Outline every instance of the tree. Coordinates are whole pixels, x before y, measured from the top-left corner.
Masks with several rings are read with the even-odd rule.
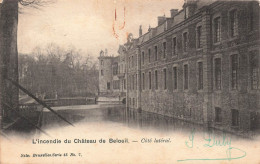
[[[0,118],[7,116],[11,116],[11,113],[4,110],[4,104],[8,104],[11,108],[15,109],[18,108],[19,102],[19,92],[18,88],[14,86],[7,82],[7,78],[12,80],[18,83],[18,55],[17,46],[18,12],[18,5],[19,3],[24,6],[30,6],[36,8],[40,6],[44,6],[51,1],[39,0],[3,0],[0,11],[0,67],[1,65],[0,74],[1,95],[0,98]]]

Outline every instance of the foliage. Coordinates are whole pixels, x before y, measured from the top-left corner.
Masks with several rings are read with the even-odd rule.
[[[18,58],[19,64],[19,80],[20,84],[29,90],[33,93],[43,98],[56,98],[56,94],[59,97],[89,96],[94,95],[98,93],[98,75],[97,62],[88,54],[85,58],[81,51],[74,48],[75,47],[70,47],[66,49],[60,47],[54,44],[49,44],[44,48],[36,47],[31,54],[19,54]]]

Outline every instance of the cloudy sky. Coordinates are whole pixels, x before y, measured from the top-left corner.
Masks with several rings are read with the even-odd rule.
[[[18,51],[21,53],[29,53],[37,46],[44,46],[49,43],[55,43],[63,47],[66,47],[72,45],[86,53],[90,53],[94,56],[98,56],[101,49],[107,48],[110,54],[116,54],[118,49],[118,45],[126,42],[126,37],[128,33],[133,33],[134,37],[138,37],[139,25],[142,25],[143,29],[143,33],[146,33],[149,26],[154,27],[157,25],[157,16],[161,16],[165,14],[168,18],[170,15],[170,8],[181,9],[184,0],[56,0],[56,2],[47,6],[43,7],[39,10],[31,8],[23,8],[22,12],[19,16],[18,35]],[[116,11],[116,21],[115,18],[115,9]]]

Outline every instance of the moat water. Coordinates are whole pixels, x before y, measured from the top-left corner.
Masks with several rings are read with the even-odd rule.
[[[207,129],[200,125],[190,123],[169,117],[147,112],[138,112],[134,110],[127,110],[124,106],[114,105],[92,105],[86,106],[81,106],[53,107],[57,112],[73,124],[73,127],[59,118],[51,112],[45,109],[38,125],[48,134],[43,133],[38,130],[33,130],[29,132],[14,131],[10,131],[8,140],[3,140],[1,147],[4,150],[9,149],[3,155],[7,161],[13,163],[17,160],[27,163],[29,159],[30,163],[133,163],[133,161],[138,161],[138,163],[175,163],[182,160],[190,159],[202,159],[200,162],[205,159],[213,159],[217,164],[221,158],[221,162],[228,162],[232,159],[234,163],[245,163],[249,160],[252,164],[260,161],[257,155],[260,151],[259,142],[260,144],[260,136],[248,137],[243,137],[211,129]],[[20,158],[21,152],[29,155],[36,154],[40,155],[48,153],[53,154],[75,153],[83,155],[78,157],[32,158]],[[49,141],[59,141],[59,144],[42,144],[40,141],[44,142]],[[228,151],[232,149],[232,155],[227,156]],[[88,141],[96,141],[93,143],[88,143]],[[70,141],[70,143],[65,143],[65,141]],[[195,162],[193,160],[189,163]]]

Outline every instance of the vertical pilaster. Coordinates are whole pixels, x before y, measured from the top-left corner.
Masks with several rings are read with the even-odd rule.
[[[141,51],[139,46],[137,49],[137,62],[136,60],[137,64],[137,71],[136,69],[137,73],[137,87],[136,85],[137,89],[137,109],[141,109],[141,78],[140,80],[141,75],[140,70],[141,72]]]
[[[210,11],[206,8],[204,8],[204,10],[202,14],[202,38],[203,58],[203,70],[204,74],[203,78],[204,88],[204,94],[203,113],[203,117],[204,125],[207,127],[211,125],[212,117],[213,119],[212,106],[212,101],[213,81],[213,65],[212,56],[210,52],[212,39],[211,28],[211,20]]]

